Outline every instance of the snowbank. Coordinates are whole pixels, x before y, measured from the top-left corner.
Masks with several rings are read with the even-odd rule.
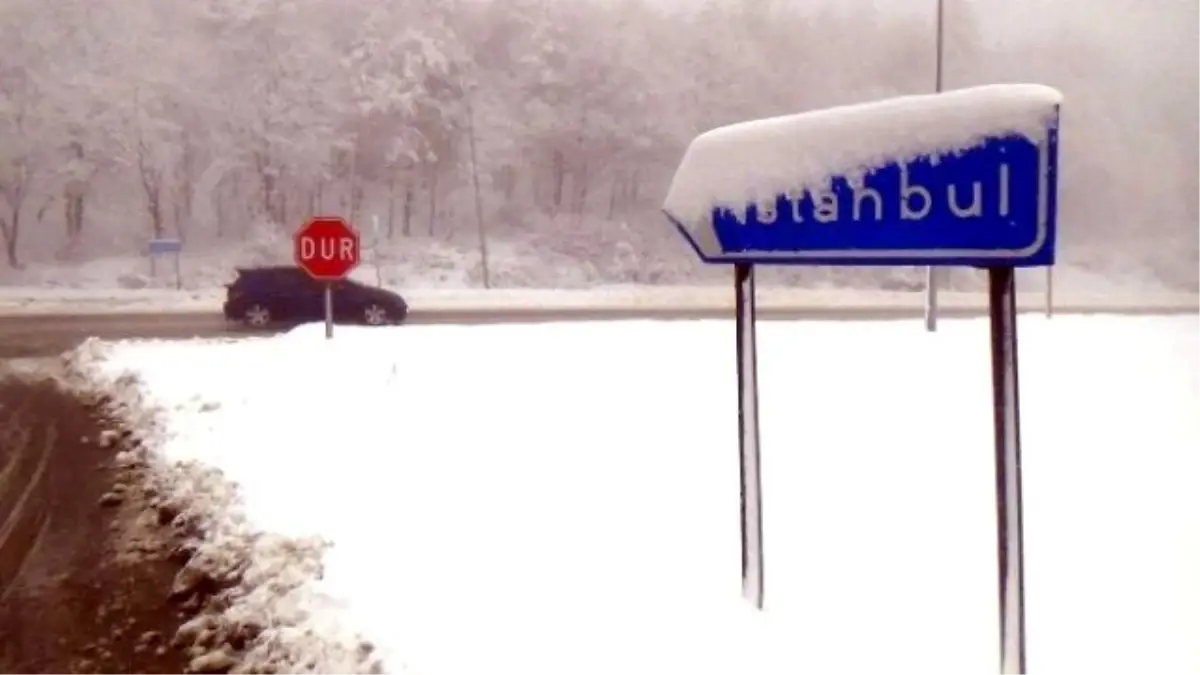
[[[372,673],[380,670],[371,645],[352,632],[322,623],[313,610],[321,604],[312,594],[312,584],[322,576],[322,557],[330,543],[317,537],[289,537],[256,529],[245,519],[240,488],[228,480],[220,468],[189,460],[170,460],[162,454],[162,446],[183,430],[165,423],[165,410],[150,397],[137,372],[114,368],[107,362],[114,346],[91,339],[63,357],[65,384],[94,398],[128,429],[133,430],[131,447],[116,456],[119,467],[148,467],[146,492],[156,495],[147,516],[169,525],[187,540],[174,554],[187,561],[169,590],[171,599],[204,598],[200,613],[179,628],[171,644],[188,651],[198,672],[207,672],[205,664],[218,659],[233,666],[232,672],[321,672]],[[222,403],[194,398],[186,403],[200,418],[219,409]]]
[[[860,179],[868,170],[925,156],[936,157],[966,150],[993,136],[1021,135],[1037,143],[1043,140],[1062,95],[1052,88],[1030,84],[984,86],[934,94],[899,97],[875,102],[837,107],[800,114],[745,122],[714,129],[695,138],[689,146],[671,184],[663,208],[678,221],[689,225],[708,221],[715,207],[743,210],[749,202],[826,189],[833,178]]]

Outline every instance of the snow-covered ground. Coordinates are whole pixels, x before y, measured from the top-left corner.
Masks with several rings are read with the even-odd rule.
[[[98,381],[122,387],[158,420],[147,438],[160,456],[218,467],[240,487],[240,500],[211,499],[212,521],[232,530],[328,539],[323,575],[294,590],[263,590],[230,611],[267,612],[302,631],[268,630],[260,639],[311,641],[305,627],[338,643],[357,631],[374,643],[387,671],[434,675],[632,675],[831,672],[996,672],[997,612],[989,370],[985,321],[945,321],[939,334],[925,334],[916,323],[769,323],[760,327],[767,609],[757,615],[740,602],[735,386],[729,321],[680,323],[635,322],[343,330],[329,343],[314,325],[277,337],[241,341],[143,342],[85,346],[76,360]],[[1021,321],[1029,666],[1039,672],[1195,672],[1200,669],[1200,469],[1200,331],[1194,318],[1117,318],[1096,316]],[[348,669],[324,648],[309,655],[317,667]]]

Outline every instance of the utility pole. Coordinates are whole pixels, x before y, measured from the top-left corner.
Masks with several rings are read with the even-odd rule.
[[[491,289],[488,246],[482,201],[476,145],[476,133],[474,107],[472,101],[474,82],[467,82],[464,77],[462,86],[467,119],[468,143],[475,211],[477,223],[478,244],[480,249],[482,281],[485,289]]]
[[[1050,319],[1053,315],[1053,266],[1046,266],[1045,293],[1045,317]]]
[[[925,282],[925,297],[924,314],[926,330],[931,333],[937,330],[938,293],[936,267],[929,265],[926,269]],[[944,21],[944,0],[937,0],[936,31],[935,91],[940,93],[943,89]]]

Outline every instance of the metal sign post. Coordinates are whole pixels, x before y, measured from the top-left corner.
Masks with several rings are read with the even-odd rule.
[[[753,264],[739,264],[734,267],[735,289],[739,444],[740,468],[740,520],[741,526],[743,595],[758,609],[763,608],[764,588],[764,569],[758,401],[755,286]]]
[[[988,269],[990,333],[994,416],[997,523],[997,544],[999,577],[1000,639],[1001,673],[1025,673],[1025,638],[1022,493],[1017,354],[1017,307],[1015,289],[1015,270],[1011,266]]]
[[[662,210],[704,263],[733,265],[736,296],[742,571],[744,594],[757,608],[763,608],[763,528],[755,332],[754,265],[814,265],[963,266],[989,269],[994,412],[1001,666],[1003,674],[1025,672],[1020,453],[1016,326],[1015,267],[1051,266],[1055,262],[1059,109],[1061,94],[1039,85],[998,85],[843,108],[837,129],[848,138],[858,139],[883,125],[905,139],[930,133],[931,119],[980,120],[978,128],[953,128],[938,143],[954,149],[914,154],[906,144],[873,148],[862,157],[897,157],[888,163],[860,165],[861,173],[813,177],[783,188],[796,166],[789,155],[778,159],[780,146],[808,148],[810,165],[844,162],[844,148],[829,145],[830,119],[838,116],[839,109],[818,111],[752,127],[742,125],[710,131],[693,139],[677,171]],[[925,319],[936,324],[936,294],[931,294]],[[729,166],[730,157],[753,158],[754,166]],[[714,165],[729,169],[714,175]]]
[[[332,339],[333,335],[333,319],[334,315],[333,308],[333,303],[332,282],[326,282],[324,289],[324,307],[325,335],[326,339]]]
[[[176,290],[182,289],[181,258],[182,240],[173,238],[151,239],[148,244],[148,253],[150,257],[151,273],[152,278],[157,277],[157,258],[162,255],[172,255]]]

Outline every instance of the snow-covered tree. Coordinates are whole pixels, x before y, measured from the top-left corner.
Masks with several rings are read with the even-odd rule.
[[[686,142],[709,127],[747,119],[934,89],[936,3],[602,0],[4,0],[0,16],[0,231],[7,267],[33,260],[131,252],[151,236],[178,234],[195,248],[235,246],[271,227],[283,236],[315,211],[338,212],[358,222],[379,214],[410,260],[442,246],[474,246],[481,230],[516,249],[574,262],[582,278],[610,281],[683,281],[704,275],[656,211]],[[1185,0],[1069,0],[1044,6],[995,0],[946,0],[944,81],[950,88],[992,81],[1033,80],[1060,87],[1066,94],[1061,205],[1064,259],[1077,258],[1099,268],[1134,265],[1185,283],[1196,281],[1199,203],[1196,3]],[[877,283],[877,272],[853,272],[855,282]]]

